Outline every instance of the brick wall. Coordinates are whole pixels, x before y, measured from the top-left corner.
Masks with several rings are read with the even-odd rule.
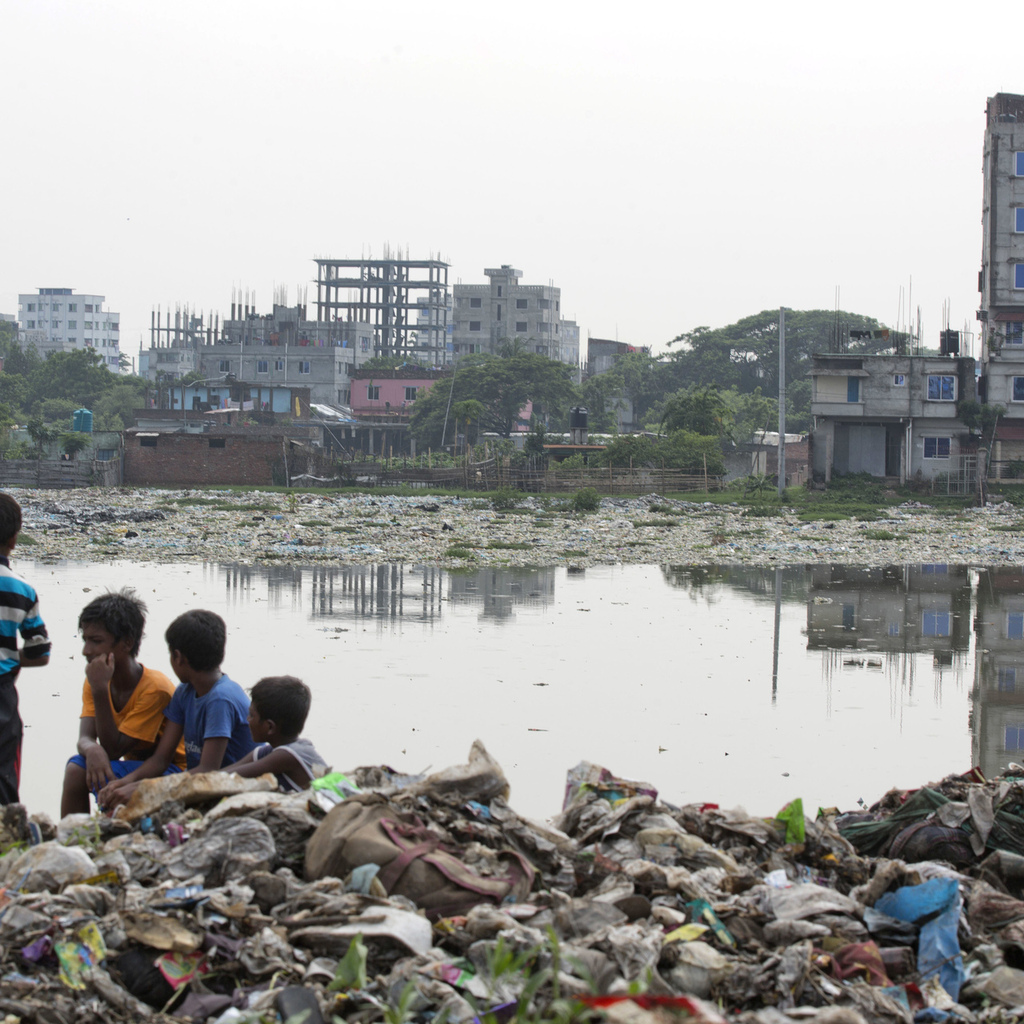
[[[259,485],[274,484],[275,469],[283,484],[283,435],[265,435],[259,436],[162,433],[150,436],[128,433],[125,437],[125,484],[130,486],[175,485],[194,487],[219,484]]]

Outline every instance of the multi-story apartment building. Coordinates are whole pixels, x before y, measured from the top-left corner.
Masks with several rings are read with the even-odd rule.
[[[304,305],[289,307],[275,304],[272,313],[261,315],[246,307],[232,308],[232,317],[213,327],[203,317],[177,315],[165,326],[154,321],[149,349],[140,353],[140,374],[151,379],[178,379],[197,370],[207,382],[223,381],[229,377],[259,387],[308,386],[312,403],[347,407],[351,400],[350,374],[374,355],[372,325],[346,321],[319,322],[306,320]]]
[[[841,353],[813,355],[811,411],[813,419],[813,470],[816,477],[828,483],[832,476],[865,472],[873,476],[896,478],[902,484],[915,477],[930,480],[940,475],[967,476],[977,444],[957,415],[960,401],[976,399],[975,359],[966,357],[946,356],[865,355]]]
[[[71,288],[39,288],[37,294],[25,293],[19,295],[18,321],[20,326],[19,337],[23,349],[33,344],[42,356],[57,351],[73,351],[90,347],[99,354],[110,371],[116,373],[120,371],[119,314],[104,308],[105,296],[92,294],[75,294]]]
[[[1013,460],[1024,459],[1024,96],[1001,93],[987,100],[983,166],[983,242],[979,289],[981,298],[978,316],[982,323],[982,377],[978,388],[983,401],[1000,405],[1006,410],[997,431],[991,455],[994,473],[1001,474]]]
[[[518,283],[523,273],[507,264],[495,269],[485,269],[488,284],[457,284],[453,285],[454,325],[451,337],[454,358],[473,353],[496,354],[504,343],[517,340],[529,350],[573,366],[580,365],[580,334],[576,321],[562,317],[560,288],[549,285],[523,285]]]

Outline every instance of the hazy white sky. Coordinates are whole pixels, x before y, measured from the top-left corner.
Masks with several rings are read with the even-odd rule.
[[[553,282],[562,288],[562,308],[587,334],[660,347],[696,325],[720,326],[769,307],[833,308],[838,285],[842,307],[896,325],[901,303],[921,307],[926,342],[935,345],[947,299],[952,327],[974,326],[981,247],[982,147],[985,99],[999,91],[1024,92],[1024,71],[1015,81],[1012,37],[998,34],[1017,23],[1017,6],[938,3],[617,3],[520,0],[516,3],[179,0],[160,5],[129,0],[0,0],[5,134],[0,312],[16,313],[18,293],[53,286],[106,294],[108,308],[122,313],[122,351],[135,356],[155,305],[181,304],[229,313],[232,285],[254,290],[260,311],[269,310],[275,284],[295,288],[315,280],[314,256],[349,257],[407,246],[412,259],[437,255],[451,263],[450,281],[483,282],[483,267],[510,263],[523,271],[525,284]]]

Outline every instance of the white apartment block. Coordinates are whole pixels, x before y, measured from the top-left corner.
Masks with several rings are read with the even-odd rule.
[[[505,342],[518,340],[527,350],[576,367],[580,361],[580,337],[577,322],[561,317],[561,289],[550,285],[520,285],[522,272],[506,264],[496,269],[485,269],[489,284],[471,285],[457,284],[453,285],[454,325],[451,338],[454,358],[473,353],[498,353]]]
[[[33,345],[44,358],[51,352],[68,351],[90,348],[99,354],[110,372],[120,373],[119,314],[104,309],[105,295],[75,294],[71,288],[39,288],[37,294],[19,294],[18,320],[20,342],[23,348]]]

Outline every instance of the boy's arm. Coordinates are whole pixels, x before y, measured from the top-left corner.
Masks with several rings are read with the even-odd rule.
[[[203,741],[199,765],[189,770],[192,774],[198,774],[220,770],[226,753],[230,738],[226,737],[209,737]]]
[[[20,666],[24,668],[45,666],[49,664],[51,645],[45,625],[38,613],[38,600],[19,628],[22,635],[23,645],[19,653]]]
[[[145,779],[161,776],[172,763],[177,746],[183,734],[183,725],[166,718],[164,729],[155,752],[133,771],[106,787],[104,792]]]
[[[109,686],[114,670],[114,662],[112,653],[96,657],[86,666],[86,676],[92,692],[95,715],[93,735],[111,760],[119,759],[131,751],[141,746],[140,741],[120,732],[115,721],[109,695]],[[81,749],[82,742],[80,738],[79,745],[79,752],[85,755],[86,751]]]
[[[300,786],[307,787],[310,781],[309,775],[295,756],[289,751],[280,747],[274,749],[256,761],[252,752],[236,764],[222,769],[228,772],[232,772],[244,778],[252,778],[268,773],[279,775],[287,775]]]

